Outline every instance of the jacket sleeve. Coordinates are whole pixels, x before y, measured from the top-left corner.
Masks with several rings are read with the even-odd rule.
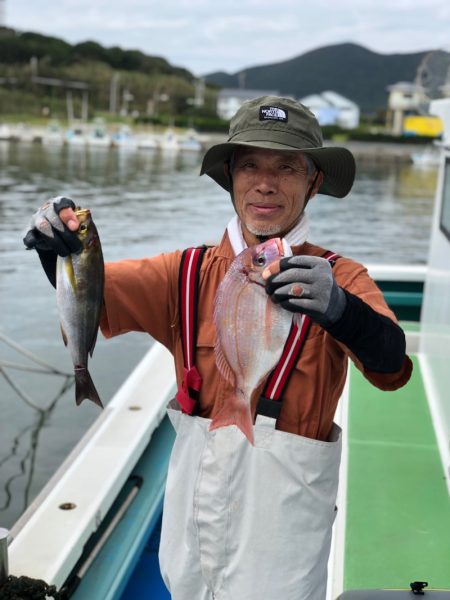
[[[410,378],[412,370],[412,362],[405,352],[405,337],[394,314],[387,305],[381,292],[364,267],[347,259],[338,259],[335,269],[342,262],[335,274],[338,284],[345,290],[347,301],[346,308],[340,320],[327,330],[338,342],[346,348],[347,352],[366,378],[377,387],[384,390],[393,390],[403,386]]]
[[[101,330],[104,336],[108,338],[131,331],[146,332],[173,352],[173,323],[177,313],[177,302],[178,274],[181,257],[181,252],[168,253],[152,258],[133,260],[126,260],[105,264],[105,279],[104,302],[100,323]]]

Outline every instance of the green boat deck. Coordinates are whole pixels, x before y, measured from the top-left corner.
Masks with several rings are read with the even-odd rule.
[[[369,588],[408,588],[411,581],[426,580],[431,588],[450,588],[450,501],[421,375],[418,358],[413,356],[414,368],[412,378],[405,387],[394,392],[382,392],[369,384],[355,367],[351,366],[348,420],[348,460],[344,573],[344,589]]]

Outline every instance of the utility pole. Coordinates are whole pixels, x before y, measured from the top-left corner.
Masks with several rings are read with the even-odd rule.
[[[67,114],[69,126],[71,126],[72,123],[74,119],[74,109],[73,104],[72,91],[67,89],[66,94]]]
[[[205,82],[204,78],[199,78],[195,80],[194,85],[195,89],[194,106],[198,107],[202,107],[204,104],[205,86]]]
[[[117,114],[118,110],[117,111],[118,105],[118,84],[120,76],[118,73],[114,73],[114,74],[111,80],[110,89],[110,96],[109,111],[113,114]]]

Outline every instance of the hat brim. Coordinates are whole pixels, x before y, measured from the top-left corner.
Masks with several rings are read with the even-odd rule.
[[[353,155],[348,149],[341,147],[298,148],[272,141],[258,141],[257,143],[247,142],[228,142],[212,146],[205,154],[201,168],[200,175],[207,174],[222,187],[230,192],[230,183],[224,169],[224,163],[228,162],[237,147],[249,147],[287,151],[297,151],[308,155],[323,174],[324,178],[318,193],[341,198],[347,195],[351,189],[355,176],[355,161]]]

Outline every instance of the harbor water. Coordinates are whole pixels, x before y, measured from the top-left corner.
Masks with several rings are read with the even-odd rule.
[[[60,335],[54,291],[44,276],[35,251],[25,251],[22,240],[30,216],[47,198],[58,195],[70,196],[79,205],[90,208],[99,231],[106,261],[148,256],[178,248],[218,241],[233,212],[229,196],[207,177],[198,177],[201,155],[194,153],[169,153],[95,148],[46,146],[0,142],[0,334],[58,370],[61,374],[45,374],[29,370],[37,364],[0,338],[0,477],[0,527],[10,527],[33,499],[100,413],[98,407],[86,402],[76,408],[73,385],[64,391],[65,386],[70,385],[71,361]],[[341,200],[318,195],[308,206],[311,223],[310,241],[365,263],[426,264],[437,172],[436,168],[421,169],[407,163],[365,160],[358,165],[355,186],[347,198]],[[105,405],[153,342],[146,334],[132,333],[106,342],[100,334],[90,366],[90,372]]]

